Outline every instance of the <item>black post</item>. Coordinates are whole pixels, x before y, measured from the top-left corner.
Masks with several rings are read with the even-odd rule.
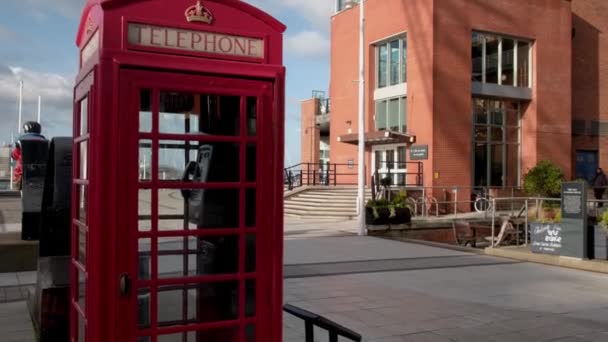
[[[306,321],[305,324],[305,338],[306,342],[314,342],[314,327],[311,321]]]
[[[316,169],[313,169],[313,186],[316,185]]]
[[[325,166],[327,166],[326,169],[325,185],[327,185],[327,187],[330,183],[329,177],[330,173],[330,167],[329,163]]]
[[[332,342],[338,342],[338,335],[336,331],[329,331],[329,341]]]
[[[307,169],[307,185],[310,185],[310,164],[308,163],[306,163]]]
[[[334,186],[338,185],[337,184],[337,164],[334,163]]]

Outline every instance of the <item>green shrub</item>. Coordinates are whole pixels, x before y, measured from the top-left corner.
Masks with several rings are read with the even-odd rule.
[[[564,180],[564,175],[561,169],[549,161],[545,160],[540,162],[525,175],[524,180],[524,191],[530,195],[544,197],[555,198],[560,197],[561,189],[561,185]]]
[[[598,220],[598,225],[603,228],[608,230],[608,210],[605,210],[600,216]]]

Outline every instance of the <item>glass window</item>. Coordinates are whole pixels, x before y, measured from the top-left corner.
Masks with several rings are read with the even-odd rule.
[[[486,47],[486,68],[485,72],[486,76],[486,83],[491,83],[498,84],[498,48],[499,42],[498,37],[490,35],[485,35]]]
[[[505,85],[514,86],[514,62],[515,46],[515,42],[513,39],[503,38],[502,41],[502,57],[501,66],[502,64],[501,73],[501,84]]]
[[[398,132],[400,127],[400,119],[399,100],[400,99],[397,98],[389,100],[388,105],[388,124],[389,130],[393,131]]]
[[[140,89],[140,98],[139,121],[139,132],[151,132],[152,128],[152,119],[151,96],[152,93],[150,89]]]
[[[505,85],[507,86],[530,87],[531,55],[531,43],[497,35],[473,32],[472,37],[472,51],[471,55],[472,61],[472,81]]]
[[[400,129],[399,131],[403,133],[407,132],[407,102],[405,97],[403,97],[399,99],[399,111]]]
[[[84,98],[80,103],[80,136],[84,135],[89,132],[88,131],[88,98]]]
[[[473,141],[474,167],[473,181],[475,186],[518,186],[520,182],[520,144],[519,140],[520,132],[519,102],[484,99],[473,99],[474,133]],[[490,115],[483,115],[485,113]]]
[[[529,78],[531,65],[530,54],[530,43],[521,41],[519,41],[517,45],[517,85],[520,87],[531,87]]]
[[[402,60],[401,65],[403,78],[402,81],[403,83],[407,82],[407,39],[403,39],[402,42]]]
[[[382,45],[379,47],[378,60],[378,88],[382,88],[387,86],[387,74],[388,52],[388,48],[386,45]]]
[[[376,128],[378,131],[382,131],[387,129],[387,112],[386,101],[378,101],[376,104]]]
[[[393,85],[399,84],[401,80],[400,79],[400,40],[394,40],[389,43],[390,49],[390,84]]]
[[[483,62],[482,64],[483,52],[483,35],[478,33],[473,33],[472,40],[472,81],[477,82],[482,82],[482,70]]]

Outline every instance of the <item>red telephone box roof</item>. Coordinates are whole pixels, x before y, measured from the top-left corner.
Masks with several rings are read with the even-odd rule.
[[[217,2],[232,7],[250,15],[264,22],[279,33],[283,33],[286,29],[285,25],[267,13],[241,0],[205,0],[208,2]],[[97,5],[106,6],[118,6],[130,2],[136,2],[151,1],[149,0],[88,0],[83,10],[79,27],[76,40],[76,44],[80,47],[84,36],[83,33],[86,28],[89,13],[93,7]]]

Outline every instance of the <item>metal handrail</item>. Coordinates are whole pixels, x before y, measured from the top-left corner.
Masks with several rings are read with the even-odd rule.
[[[361,342],[363,336],[324,317],[290,304],[285,304],[283,308],[284,311],[300,319],[304,320],[305,326],[305,342],[314,342],[314,325],[329,332],[329,342],[338,342],[338,337],[341,336],[347,339],[357,342]]]

